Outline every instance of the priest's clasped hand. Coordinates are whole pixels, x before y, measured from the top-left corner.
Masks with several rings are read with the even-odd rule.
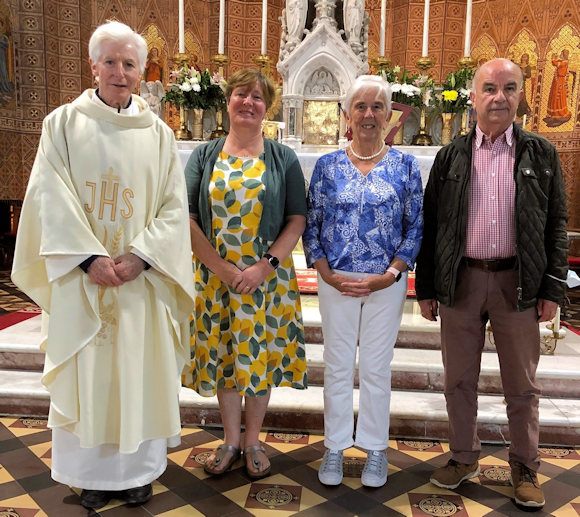
[[[108,287],[120,286],[124,283],[135,279],[145,269],[145,262],[139,257],[131,253],[128,253],[113,260],[109,257],[101,256],[94,260],[87,270],[88,275],[93,282],[98,285]]]

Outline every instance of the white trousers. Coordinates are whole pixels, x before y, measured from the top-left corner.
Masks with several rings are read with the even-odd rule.
[[[382,450],[387,448],[389,435],[389,419],[391,388],[391,375],[390,366],[393,356],[395,343],[402,317],[407,288],[407,273],[403,273],[401,280],[388,288],[372,293],[368,297],[356,298],[342,295],[339,291],[324,282],[318,274],[319,301],[324,339],[324,405],[325,447],[334,450],[343,450],[353,445],[368,450]],[[359,407],[355,440],[353,440],[354,423],[353,394],[357,341],[359,346]],[[365,278],[369,274],[336,271],[341,274],[355,278]]]
[[[54,428],[52,432],[52,478],[56,481],[73,487],[94,490],[101,490],[120,491],[145,485],[157,479],[166,470],[168,439],[155,439],[143,442],[135,453],[127,454],[120,453],[117,445],[107,444],[91,448],[82,448],[76,435],[64,429]],[[179,442],[179,436],[171,439],[169,446],[176,446]]]

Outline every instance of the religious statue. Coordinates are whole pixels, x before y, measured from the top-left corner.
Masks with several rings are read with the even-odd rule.
[[[336,95],[340,94],[340,88],[335,78],[331,72],[323,68],[314,71],[308,83],[305,87],[304,93],[307,95]]]
[[[295,47],[301,42],[304,32],[308,8],[308,0],[287,0],[285,9],[282,14],[282,27],[281,36],[280,55],[282,59],[292,52]]]
[[[568,73],[572,74],[575,82],[576,80],[576,71],[568,71],[569,61],[569,50],[563,49],[558,57],[557,53],[552,54],[552,63],[555,67],[554,74],[549,94],[547,108],[547,116],[543,119],[549,127],[556,127],[565,123],[571,118],[571,113],[567,106],[568,88]]]
[[[163,119],[163,107],[162,100],[165,94],[165,91],[162,83],[160,80],[152,81],[147,81],[141,80],[140,87],[140,95],[148,104],[152,112]]]
[[[163,65],[159,55],[159,51],[156,47],[152,47],[148,54],[147,61],[145,66],[144,75],[144,80],[147,82],[163,81]]]
[[[364,4],[364,0],[344,0],[343,9],[345,33],[349,44],[357,54],[362,48],[362,31],[364,23],[364,17],[365,13]]]

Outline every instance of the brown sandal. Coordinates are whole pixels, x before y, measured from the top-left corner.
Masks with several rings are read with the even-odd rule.
[[[257,457],[256,453],[259,452],[266,454],[264,447],[260,445],[253,445],[255,446],[250,446],[244,449],[244,455],[248,457],[246,460],[246,471],[249,477],[253,479],[261,479],[269,475],[271,468],[271,463],[265,470],[261,470],[262,465],[262,461]],[[253,467],[255,468],[257,472],[251,471],[248,467],[248,460],[252,462]]]
[[[215,456],[209,467],[204,464],[204,471],[209,474],[214,476],[218,476],[223,474],[230,470],[235,462],[240,458],[241,453],[239,449],[231,445],[221,444],[213,452]],[[228,463],[223,468],[217,469],[223,463],[224,458],[228,452],[233,453]]]

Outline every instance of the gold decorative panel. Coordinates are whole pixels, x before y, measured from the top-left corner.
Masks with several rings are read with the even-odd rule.
[[[486,34],[483,34],[479,39],[476,44],[472,49],[471,54],[472,57],[479,66],[485,62],[492,59],[498,57],[498,51],[496,43]]]
[[[304,101],[303,118],[303,133],[305,145],[337,145],[339,132],[339,107],[337,101]]]
[[[578,110],[578,97],[580,77],[580,35],[569,25],[565,25],[550,43],[546,53],[546,62],[541,99],[539,129],[548,133],[553,132],[572,131],[576,121],[574,115]]]
[[[508,48],[508,58],[520,66],[524,80],[523,87],[524,95],[518,106],[516,117],[521,118],[525,117],[528,121],[532,115],[532,111],[537,83],[537,69],[538,57],[537,53],[538,45],[532,38],[528,31],[524,29],[518,35],[515,42]]]

